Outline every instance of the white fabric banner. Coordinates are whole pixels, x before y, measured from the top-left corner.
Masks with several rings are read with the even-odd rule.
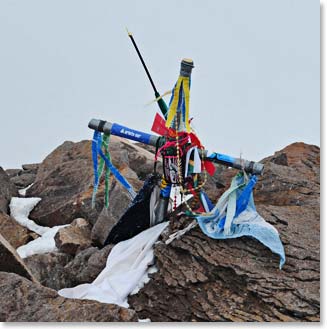
[[[144,285],[148,280],[148,274],[151,270],[154,259],[153,246],[162,232],[167,226],[169,222],[165,222],[147,229],[129,240],[123,241],[114,246],[108,257],[106,267],[91,284],[82,284],[73,288],[66,288],[58,291],[59,295],[68,298],[87,299],[96,300],[100,302],[107,303],[116,304],[123,307],[128,307],[127,298],[129,294],[136,291]]]

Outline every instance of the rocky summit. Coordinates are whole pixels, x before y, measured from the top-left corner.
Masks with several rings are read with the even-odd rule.
[[[150,280],[136,293],[128,297],[129,308],[90,300],[69,299],[59,296],[57,290],[92,282],[104,268],[114,245],[103,246],[103,242],[112,225],[117,222],[130,203],[129,195],[114,178],[110,177],[109,221],[97,221],[103,207],[104,187],[100,184],[95,208],[91,208],[93,185],[93,170],[91,154],[91,141],[82,141],[77,143],[65,142],[48,155],[41,164],[24,164],[21,169],[0,170],[0,257],[0,321],[95,321],[100,322],[149,320],[154,321],[274,321],[294,322],[320,321],[320,147],[303,143],[294,143],[264,159],[265,169],[254,189],[254,199],[258,213],[278,230],[285,249],[286,263],[280,271],[278,257],[256,240],[246,237],[224,240],[209,239],[197,226],[169,244],[165,243],[170,235],[188,226],[191,220],[177,211],[170,214],[169,226],[160,237],[154,248],[155,262],[157,272],[150,274]],[[112,136],[110,143],[111,160],[137,191],[141,188],[146,177],[153,171],[154,157],[153,150]],[[38,225],[50,228],[61,225],[54,235],[54,249],[50,252],[34,254],[22,259],[16,251],[40,236],[16,221],[10,214],[9,206],[11,197],[40,197],[41,199],[28,217]],[[208,179],[205,189],[212,201],[216,201],[229,186],[231,179],[238,171],[216,165],[216,173]],[[17,190],[27,189],[25,195]]]

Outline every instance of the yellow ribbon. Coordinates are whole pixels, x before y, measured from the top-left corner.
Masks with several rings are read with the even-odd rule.
[[[189,118],[189,102],[190,96],[189,81],[189,77],[184,77],[183,89],[184,93],[185,103],[185,127],[187,132],[190,133],[191,127],[190,129]]]
[[[187,77],[179,76],[179,77],[174,89],[174,95],[169,109],[168,116],[166,122],[166,127],[170,127],[175,116],[176,116],[179,99],[180,89],[182,86],[185,99],[185,124],[186,130],[189,134],[190,130],[189,119],[189,100],[190,96],[189,83],[189,77]]]

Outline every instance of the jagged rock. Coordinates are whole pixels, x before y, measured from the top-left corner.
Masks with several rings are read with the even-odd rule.
[[[0,232],[7,241],[16,249],[20,246],[24,245],[25,244],[34,239],[33,232],[30,231],[16,222],[13,218],[8,215],[5,214],[0,212]]]
[[[283,149],[279,151],[276,151],[274,155],[266,158],[261,161],[264,163],[270,161],[277,164],[294,167],[301,171],[301,167],[304,173],[311,176],[312,179],[314,176],[319,175],[320,163],[320,148],[315,145],[306,144],[302,142],[296,142],[287,146]],[[311,171],[314,172],[313,176]],[[316,170],[313,168],[316,167]]]
[[[32,274],[29,270],[25,265],[23,261],[6,239],[0,234],[0,271],[17,273],[18,274],[23,276],[30,280],[35,281],[36,281]]]
[[[24,259],[26,265],[37,280],[44,286],[57,290],[68,287],[72,286],[69,280],[69,276],[67,272],[64,268],[66,264],[70,262],[73,258],[72,256],[65,253],[57,252],[52,252],[50,253],[40,254],[36,254],[28,257]]]
[[[24,173],[23,171],[23,173],[10,179],[10,180],[17,188],[21,189],[26,187],[30,185],[35,181],[36,175],[37,174],[29,173]]]
[[[320,233],[320,151],[318,147],[301,143],[294,143],[264,160],[265,166],[264,176],[260,177],[254,192],[258,212],[279,231],[286,253],[286,263],[282,270],[278,269],[278,258],[256,240],[247,238],[228,240],[214,240],[207,237],[197,227],[169,245],[159,243],[155,245],[156,264],[158,271],[138,294],[129,297],[130,306],[137,311],[139,318],[149,318],[153,321],[320,321],[320,315]],[[90,142],[65,143],[52,153],[40,166],[34,186],[28,191],[31,195],[44,197],[44,204],[33,213],[38,222],[48,226],[69,223],[76,217],[84,217],[94,225],[103,206],[103,185],[99,190],[99,196],[94,211],[90,206],[93,177],[90,153]],[[37,257],[31,261],[35,268],[44,266],[46,270],[40,270],[36,275],[44,284],[55,287],[68,287],[93,281],[104,267],[112,245],[100,250],[93,246],[81,251],[71,260],[58,253]],[[138,156],[136,146],[130,143],[127,147],[120,141],[113,146],[112,157],[114,163],[132,183],[136,190],[140,187],[145,173],[152,166],[153,154],[142,165],[143,158]],[[209,179],[206,188],[211,199],[216,200],[229,185],[232,177],[236,174],[236,170],[219,167],[215,175]],[[111,179],[110,211],[117,211],[117,219],[127,207],[129,200],[123,201],[119,183]],[[188,225],[191,219],[184,217],[177,219],[173,214],[167,234],[162,237],[163,241],[171,234]],[[34,318],[48,319],[44,313],[40,316],[29,308],[28,302],[24,301],[19,312],[20,319],[27,315],[25,307]],[[0,307],[0,314],[12,319],[16,317],[18,308],[15,303],[11,309]],[[43,300],[42,307],[52,308],[52,300]],[[62,310],[73,308],[62,302]],[[51,319],[60,316],[55,312]],[[52,272],[55,283],[50,279]],[[37,297],[31,296],[29,300]]]
[[[100,250],[96,247],[90,247],[81,251],[74,257],[68,254],[60,252],[55,252],[33,255],[24,259],[26,265],[41,284],[49,288],[57,290],[76,286],[80,284],[89,283],[93,282],[99,274],[104,269],[109,254],[113,246],[114,245],[109,245]]]
[[[40,165],[39,163],[35,163],[33,164],[23,164],[22,167],[25,172],[29,172],[30,173],[36,174]]]
[[[90,200],[92,192],[92,187],[90,186],[92,182],[92,162],[90,154],[91,146],[90,142],[86,141],[79,142],[81,143],[66,142],[53,151],[42,163],[39,168],[35,182],[31,188],[26,193],[26,197],[39,196],[42,200],[30,215],[30,218],[39,224],[51,227],[57,225],[68,224],[72,222],[74,218],[80,217],[85,218],[96,216],[97,210],[87,212],[90,208]]]
[[[67,275],[66,287],[72,287],[80,284],[93,282],[99,274],[105,267],[108,256],[112,249],[114,245],[107,245],[106,247],[100,250],[95,247],[91,247],[82,251],[76,255],[76,257],[72,260],[65,266],[64,270]]]
[[[320,151],[319,147],[302,143],[294,143],[277,152],[274,155],[266,158],[261,161],[265,166],[263,175],[260,176],[254,190],[254,196],[256,204],[272,204],[281,206],[294,205],[315,205],[319,203],[320,193]],[[236,175],[238,171],[234,169],[224,167],[220,167],[212,179],[216,186],[208,184],[205,187],[211,199],[216,200],[229,186],[232,178]]]
[[[254,194],[258,212],[269,222],[277,228],[285,248],[286,263],[281,271],[278,267],[278,257],[256,240],[244,237],[239,239],[223,240],[213,240],[204,235],[198,227],[188,232],[180,240],[175,240],[170,244],[158,243],[155,248],[158,272],[152,275],[152,279],[138,294],[129,297],[129,303],[137,312],[140,318],[149,318],[154,321],[320,321],[320,240],[319,163],[319,148],[304,144],[293,144],[265,160],[266,170]],[[187,225],[189,218],[171,219],[168,235]],[[226,170],[222,175],[222,180],[226,179],[226,184],[235,173],[231,170]],[[294,188],[290,189],[290,182],[294,182]],[[280,160],[276,161],[280,154],[284,154]],[[303,193],[304,183],[308,191]],[[302,156],[295,155],[302,152]]]
[[[320,151],[319,147],[302,143],[293,143],[280,151],[276,152],[273,156],[266,158],[262,161],[265,165],[264,175],[260,179],[256,187],[254,196],[257,204],[262,203],[284,206],[289,205],[316,205],[320,200]]]
[[[15,274],[0,272],[0,321],[5,322],[73,322],[95,322],[137,321],[135,311],[110,304],[106,304],[88,300],[67,299],[58,295],[56,291],[45,287],[37,283],[33,283]]]
[[[9,178],[12,178],[19,175],[23,170],[21,169],[9,169],[5,170],[5,171]]]
[[[159,271],[140,293],[129,298],[129,303],[138,313],[139,317],[147,317],[154,321],[319,321],[320,298],[319,293],[319,238],[311,240],[314,234],[319,235],[315,227],[310,237],[304,222],[311,217],[304,217],[300,208],[297,215],[303,217],[302,230],[299,229],[297,220],[282,223],[290,215],[282,209],[277,209],[280,218],[277,225],[274,211],[269,215],[260,209],[259,211],[268,221],[273,222],[280,232],[285,246],[287,260],[282,272],[278,268],[278,259],[269,250],[253,239],[245,238],[221,241],[216,241],[207,237],[197,228],[188,233],[181,239],[175,241],[170,245],[158,244],[155,250]],[[291,226],[294,231],[291,237],[289,232]],[[299,244],[299,235],[304,243]],[[315,218],[315,221],[319,224],[319,219]],[[305,250],[310,247],[310,251]]]
[[[112,186],[109,198],[109,209],[103,208],[95,224],[92,229],[92,234],[91,236],[93,243],[99,246],[103,246],[105,241],[109,234],[113,226],[116,224],[131,202],[130,196],[124,187],[115,180],[112,182]]]
[[[26,164],[21,166],[24,169],[7,169],[6,172],[9,177],[11,182],[19,189],[25,188],[33,183],[34,183],[39,165],[40,164]]]
[[[9,177],[3,169],[4,168],[0,167],[0,212],[7,213],[8,213],[8,205],[10,201],[11,197],[14,197],[18,195],[18,193],[17,189],[14,184],[10,182],[10,178]]]
[[[73,218],[80,217],[85,218],[94,225],[103,207],[103,183],[99,188],[97,201],[93,210],[91,207],[91,202],[93,186],[93,168],[91,156],[91,141],[83,141],[78,143],[66,142],[53,151],[42,163],[39,167],[34,185],[28,189],[26,197],[36,196],[43,199],[30,214],[30,218],[37,222],[38,224],[52,227],[52,226],[72,223]],[[113,162],[133,186],[136,191],[142,186],[142,181],[138,179],[153,165],[153,155],[137,146],[118,137],[111,136],[110,147]],[[115,186],[111,176],[111,189]]]
[[[91,232],[89,223],[85,219],[81,218],[78,218],[73,221],[71,225],[63,228],[59,229],[55,236],[55,240],[56,246],[59,250],[63,252],[74,256],[77,252],[87,248],[91,246],[92,241],[91,240]]]
[[[104,208],[102,210],[95,224],[92,229],[91,235],[92,243],[99,246],[103,246],[110,232],[114,226],[118,221],[118,220],[113,217],[111,213],[111,209],[113,209],[113,207],[108,208],[110,209]]]

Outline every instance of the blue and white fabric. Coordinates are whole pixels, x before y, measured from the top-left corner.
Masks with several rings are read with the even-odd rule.
[[[278,231],[270,224],[265,221],[257,212],[254,204],[252,191],[257,181],[257,177],[254,175],[249,178],[245,174],[241,173],[233,178],[230,188],[222,195],[215,206],[206,214],[196,216],[197,221],[204,234],[214,239],[228,239],[246,236],[253,237],[269,248],[273,252],[280,256],[280,262],[279,266],[281,269],[285,261],[285,255],[284,248],[280,239]]]

